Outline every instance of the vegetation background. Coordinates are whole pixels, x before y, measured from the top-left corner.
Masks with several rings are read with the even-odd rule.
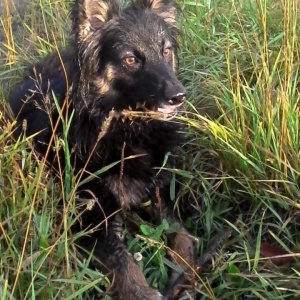
[[[180,120],[188,125],[187,130],[190,138],[182,151],[184,169],[171,171],[182,186],[181,193],[174,201],[174,209],[181,208],[182,217],[191,233],[197,237],[196,244],[199,258],[217,236],[223,247],[214,250],[214,256],[194,279],[194,288],[198,299],[300,299],[300,226],[299,153],[300,149],[299,120],[300,101],[299,94],[299,0],[178,0],[180,16],[179,27],[181,32],[179,58],[180,63],[179,76],[189,91],[186,111]],[[74,221],[74,195],[70,192],[75,185],[76,177],[62,178],[63,186],[53,180],[44,163],[31,150],[30,137],[12,142],[13,124],[6,119],[4,113],[6,98],[14,83],[20,79],[25,68],[47,54],[67,44],[70,25],[68,17],[70,0],[1,0],[0,5],[0,261],[0,299],[93,299],[95,292],[90,293],[92,287],[103,298],[109,299],[104,292],[110,283],[101,273],[88,267],[88,262],[77,256],[73,245],[83,232],[72,236],[68,230]],[[137,236],[125,234],[131,253],[140,252],[143,257],[139,263],[151,285],[163,288],[168,278],[167,269],[176,267],[169,261],[163,235],[172,229],[172,224],[164,223],[156,229],[136,218],[141,233]],[[64,209],[56,209],[61,198],[66,199]],[[185,293],[180,299],[193,299],[190,293]],[[227,228],[232,230],[231,238],[226,238]]]

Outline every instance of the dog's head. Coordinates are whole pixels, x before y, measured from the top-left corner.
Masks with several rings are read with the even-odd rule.
[[[73,24],[78,46],[78,61],[80,65],[80,75],[78,91],[80,99],[84,99],[83,104],[90,111],[107,111],[112,109],[119,110],[125,109],[154,111],[169,116],[175,115],[185,98],[186,90],[175,76],[176,52],[175,8],[172,0],[138,0],[124,7],[115,0],[78,0],[73,12]]]

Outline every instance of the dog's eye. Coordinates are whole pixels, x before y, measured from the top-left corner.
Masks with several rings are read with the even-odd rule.
[[[125,64],[128,66],[132,66],[138,63],[138,61],[136,57],[134,56],[126,56],[124,59]]]
[[[171,48],[165,48],[163,51],[163,56],[166,60],[167,59],[170,57],[171,53]]]

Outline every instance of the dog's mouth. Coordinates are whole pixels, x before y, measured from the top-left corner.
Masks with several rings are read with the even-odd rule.
[[[135,117],[141,118],[145,118],[167,120],[173,119],[179,112],[179,108],[184,105],[184,101],[176,102],[175,104],[173,100],[168,100],[168,101],[161,103],[158,105],[147,106],[146,102],[143,103],[137,102],[134,110],[130,105],[126,111],[126,109],[122,111],[122,115],[127,118],[132,119]]]
[[[165,115],[170,116],[174,116],[178,113],[178,109],[185,103],[183,102],[182,102],[174,104],[173,100],[168,100],[168,102],[166,103],[164,103],[157,107],[156,111]]]
[[[146,108],[144,104],[143,106],[138,105],[137,108],[142,108],[149,112],[156,113],[159,115],[161,115],[161,114],[167,117],[171,117],[176,115],[179,111],[179,108],[184,105],[184,101],[176,102],[176,103],[172,100],[171,99],[169,100],[161,103],[157,106],[153,106],[149,109]]]

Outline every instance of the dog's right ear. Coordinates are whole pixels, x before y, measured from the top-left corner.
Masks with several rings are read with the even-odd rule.
[[[72,11],[74,32],[75,31],[78,37],[79,41],[83,41],[97,30],[104,27],[105,23],[114,17],[119,15],[121,8],[121,6],[118,0],[76,0]]]
[[[176,25],[176,9],[173,0],[135,0],[136,4],[141,7],[148,8],[150,9],[159,16],[168,24],[170,28],[174,28]]]

